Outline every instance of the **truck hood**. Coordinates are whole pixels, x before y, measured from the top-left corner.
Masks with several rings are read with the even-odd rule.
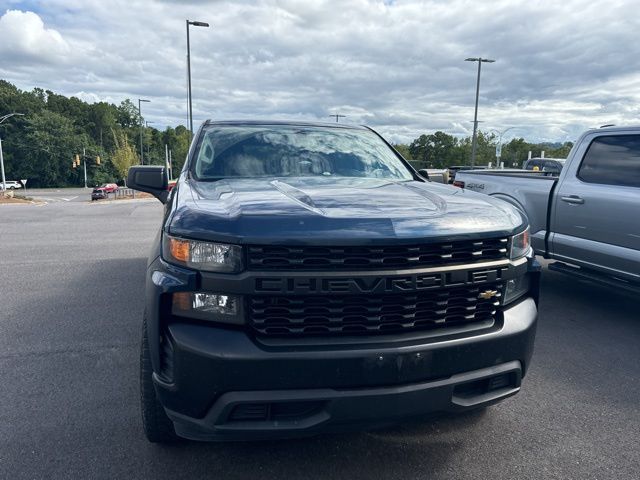
[[[211,182],[198,182],[185,176],[179,181],[173,199],[173,213],[167,219],[166,229],[171,234],[190,238],[238,243],[336,244],[371,243],[429,241],[433,238],[453,238],[458,239],[508,235],[520,230],[525,221],[516,209],[506,203],[487,196],[444,185],[417,181],[394,182],[382,179],[318,177],[302,178],[230,179]]]

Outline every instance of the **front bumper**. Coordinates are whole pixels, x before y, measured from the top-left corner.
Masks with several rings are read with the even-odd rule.
[[[197,440],[231,440],[287,437],[383,425],[436,412],[458,412],[491,404],[517,393],[532,356],[537,316],[537,267],[532,260],[528,266],[535,279],[531,294],[503,311],[499,322],[491,328],[470,334],[461,332],[444,335],[436,333],[406,336],[361,337],[355,341],[328,339],[307,342],[295,339],[263,340],[250,336],[242,329],[197,322],[173,321],[167,313],[164,293],[195,288],[201,282],[196,273],[172,268],[158,259],[150,265],[151,272],[162,270],[163,274],[148,282],[148,328],[157,395],[181,436]],[[169,352],[170,362],[162,359]]]
[[[315,389],[248,391],[229,392],[221,395],[203,418],[194,418],[169,410],[165,410],[173,422],[178,435],[188,439],[205,441],[286,438],[355,429],[380,427],[413,418],[419,418],[435,412],[459,412],[490,405],[519,392],[523,366],[517,360],[495,366],[455,375],[445,379],[406,385],[360,389]]]

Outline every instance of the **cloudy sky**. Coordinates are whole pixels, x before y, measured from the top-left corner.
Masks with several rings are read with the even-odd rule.
[[[495,58],[495,64],[483,64],[479,116],[482,130],[513,128],[504,137],[522,136],[535,141],[572,141],[583,129],[604,124],[640,124],[640,19],[637,0],[489,1],[471,0],[263,0],[259,1],[151,0],[0,0],[0,77],[28,91],[37,86],[90,101],[152,100],[144,105],[143,116],[157,128],[186,124],[186,49],[185,18],[208,22],[212,27],[191,29],[194,124],[207,118],[222,119],[255,118],[328,120],[331,113],[347,114],[345,121],[373,125],[393,141],[409,141],[421,133],[442,130],[455,135],[469,135],[472,129],[477,64],[463,61],[467,56]]]

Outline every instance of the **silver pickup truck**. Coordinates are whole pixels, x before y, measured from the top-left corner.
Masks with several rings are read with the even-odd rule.
[[[610,284],[636,292],[640,291],[640,127],[608,127],[588,131],[581,136],[571,151],[559,176],[547,176],[543,172],[508,170],[462,171],[457,174],[454,185],[503,199],[525,212],[530,221],[531,242],[536,254],[556,260],[549,268],[579,276],[587,280]]]

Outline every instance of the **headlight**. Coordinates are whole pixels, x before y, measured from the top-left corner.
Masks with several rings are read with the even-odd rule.
[[[205,320],[209,320],[227,323],[238,324],[243,324],[242,303],[241,296],[233,295],[208,293],[202,292],[177,292],[172,295],[172,314],[175,315]]]
[[[524,231],[512,237],[511,244],[510,259],[513,260],[520,258],[528,254],[530,249],[530,243],[529,226]]]
[[[216,272],[238,272],[242,270],[242,250],[241,246],[184,239],[170,236],[165,234],[163,237],[163,257],[170,262],[174,263],[198,270]]]

